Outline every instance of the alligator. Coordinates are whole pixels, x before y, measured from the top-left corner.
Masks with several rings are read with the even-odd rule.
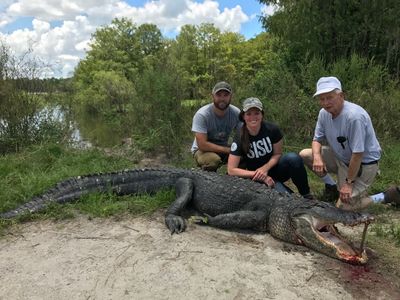
[[[175,188],[176,198],[168,208],[165,215],[165,223],[171,233],[180,233],[186,230],[186,221],[183,215],[190,207],[199,213],[192,219],[197,223],[205,224],[219,228],[234,230],[252,230],[269,232],[272,236],[286,242],[304,246],[326,255],[351,264],[365,264],[368,259],[366,252],[363,246],[367,225],[375,219],[369,214],[342,210],[329,203],[316,200],[306,199],[294,194],[281,193],[262,184],[247,179],[210,172],[192,169],[168,168],[147,168],[145,169],[136,169],[74,177],[60,182],[42,194],[34,197],[26,203],[13,210],[1,213],[0,217],[4,219],[10,219],[26,213],[38,212],[46,208],[50,203],[62,203],[71,202],[78,199],[83,195],[95,192],[112,192],[119,195],[136,194],[153,194],[162,189]],[[339,223],[348,226],[365,224],[363,240],[359,249],[340,235],[335,225]]]

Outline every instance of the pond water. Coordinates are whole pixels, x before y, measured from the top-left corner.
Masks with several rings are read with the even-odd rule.
[[[75,144],[81,147],[89,147],[94,146],[107,147],[111,147],[116,145],[120,145],[125,137],[121,129],[116,126],[112,126],[106,122],[100,117],[87,114],[78,116],[74,116],[70,122],[71,126],[71,129],[73,129],[71,138]]]
[[[47,107],[38,112],[36,117],[39,121],[35,122],[39,126],[41,121],[49,120],[66,124],[69,128],[70,134],[70,144],[74,147],[84,149],[96,146],[103,147],[111,147],[120,144],[124,137],[119,128],[114,128],[104,122],[101,118],[87,114],[81,115],[75,115],[70,112],[65,110],[60,106],[56,106],[52,107]]]
[[[37,133],[33,132],[29,137],[35,137],[35,133],[39,136],[48,137],[58,139],[65,139],[64,129],[68,129],[68,140],[71,146],[82,149],[94,147],[109,148],[125,144],[131,142],[133,137],[134,129],[133,125],[128,125],[128,122],[133,122],[126,116],[122,116],[127,120],[117,119],[108,120],[100,116],[87,113],[77,113],[68,108],[58,105],[48,106],[41,110],[32,117],[28,117],[25,127],[22,131],[22,135],[17,138],[21,138],[26,133],[25,129],[26,127],[36,129]],[[15,135],[12,131],[12,126],[7,131],[7,124],[0,117],[0,138],[7,135],[7,139],[12,139]],[[158,137],[156,130],[154,136]],[[110,125],[111,122],[117,125]],[[60,126],[53,123],[58,123],[62,126]],[[150,135],[149,139],[154,137]],[[3,132],[2,129],[6,128]]]

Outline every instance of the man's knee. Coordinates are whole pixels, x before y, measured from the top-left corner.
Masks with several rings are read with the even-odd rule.
[[[302,150],[299,152],[300,157],[303,159],[304,164],[308,166],[310,168],[312,167],[312,163],[313,159],[312,150],[311,148],[307,148]]]
[[[215,171],[222,165],[222,161],[220,156],[217,154],[213,152],[205,152],[197,151],[194,156],[197,164],[200,167],[204,170],[211,171]]]

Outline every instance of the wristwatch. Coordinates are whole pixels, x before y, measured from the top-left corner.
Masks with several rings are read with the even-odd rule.
[[[349,184],[352,184],[356,181],[354,180],[350,180],[347,178],[346,177],[345,182]]]

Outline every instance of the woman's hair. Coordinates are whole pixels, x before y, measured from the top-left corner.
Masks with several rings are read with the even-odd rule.
[[[244,154],[248,153],[250,147],[250,143],[249,132],[243,117],[245,113],[242,109],[239,115],[239,120],[244,123],[240,130],[240,138],[242,146],[242,150]],[[264,118],[264,111],[262,110],[261,112]]]
[[[242,146],[242,150],[244,154],[248,153],[250,144],[249,139],[249,132],[246,125],[244,124],[241,129],[240,132],[240,138]]]

